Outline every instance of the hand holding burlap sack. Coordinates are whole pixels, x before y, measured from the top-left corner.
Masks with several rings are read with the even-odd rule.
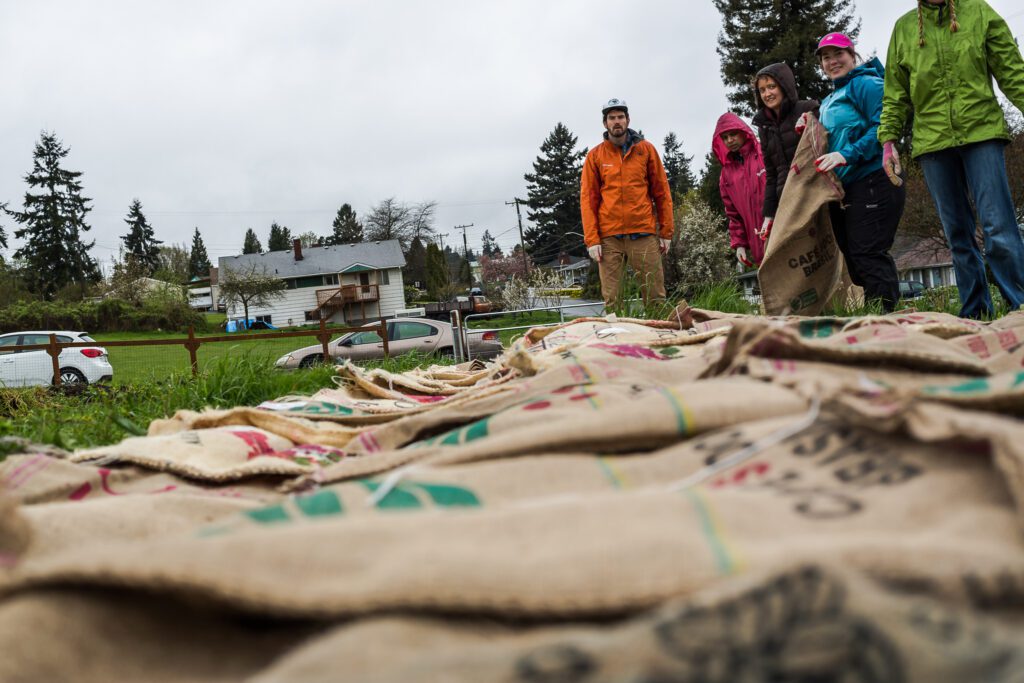
[[[758,275],[765,312],[769,315],[799,314],[812,316],[819,314],[842,282],[845,266],[831,227],[828,203],[843,200],[844,192],[834,172],[818,173],[814,161],[828,150],[828,133],[813,115],[808,115],[806,129],[797,148],[774,221],[774,225]]]

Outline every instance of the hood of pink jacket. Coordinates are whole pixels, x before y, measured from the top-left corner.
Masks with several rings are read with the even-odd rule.
[[[760,154],[760,145],[754,132],[746,123],[735,114],[731,113],[726,113],[719,118],[716,127],[713,140],[713,150],[720,163],[724,166],[728,163],[729,150],[721,139],[721,134],[728,131],[740,131],[747,138],[740,152],[745,156],[752,153]]]

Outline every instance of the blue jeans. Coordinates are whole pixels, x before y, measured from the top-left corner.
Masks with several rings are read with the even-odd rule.
[[[975,217],[971,205],[972,195],[982,225],[986,258],[1000,292],[1012,310],[1024,305],[1024,244],[1017,223],[1005,167],[1004,144],[1000,139],[941,150],[920,156],[920,163],[951,249],[961,304],[960,316],[976,318],[994,313],[988,288],[983,259],[975,237]]]

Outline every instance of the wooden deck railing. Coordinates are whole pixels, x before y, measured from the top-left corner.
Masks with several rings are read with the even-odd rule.
[[[316,290],[317,302],[317,309],[326,306],[341,306],[346,304],[355,303],[375,302],[379,300],[379,285],[344,285],[337,288]]]

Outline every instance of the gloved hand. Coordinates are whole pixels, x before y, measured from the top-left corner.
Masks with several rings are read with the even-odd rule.
[[[802,135],[807,125],[809,112],[804,112],[799,118],[795,126],[795,131],[798,135]]]
[[[747,252],[746,248],[741,246],[742,247],[737,247],[736,251],[735,251],[738,262],[743,265],[750,266],[754,265],[747,257]]]
[[[661,254],[667,254],[672,240],[659,238],[659,249]]]
[[[847,165],[847,161],[843,155],[837,152],[832,152],[821,156],[816,159],[815,164],[818,172],[822,173],[826,173],[839,167]]]
[[[774,221],[772,217],[765,217],[761,227],[757,232],[758,236],[763,240],[767,240],[769,234],[773,225]]]
[[[600,244],[588,247],[588,253],[590,258],[600,263],[602,259],[602,248]]]
[[[883,168],[891,182],[898,187],[903,185],[903,180],[900,176],[901,172],[901,164],[899,154],[893,141],[888,141],[883,144]]]

